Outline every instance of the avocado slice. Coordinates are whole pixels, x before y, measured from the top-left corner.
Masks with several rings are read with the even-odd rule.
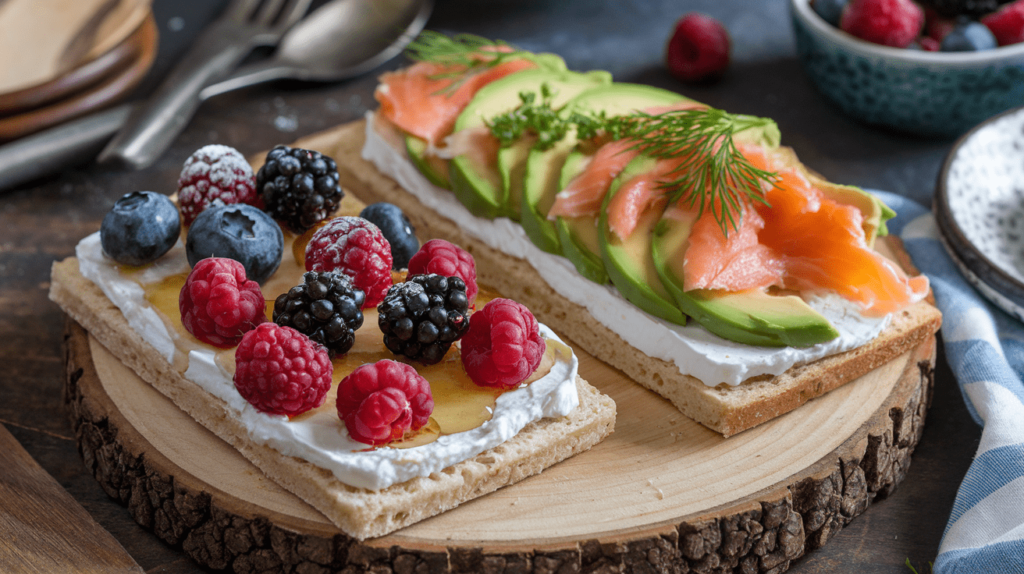
[[[686,320],[669,291],[663,286],[656,269],[652,255],[652,244],[654,228],[661,218],[663,208],[651,208],[641,215],[636,228],[628,238],[622,240],[609,228],[607,209],[611,200],[619,191],[622,185],[639,175],[650,171],[658,160],[642,154],[632,160],[613,181],[602,205],[598,229],[598,237],[602,258],[612,283],[627,300],[649,313],[672,323],[684,325]]]
[[[654,229],[652,244],[652,257],[657,274],[682,311],[709,331],[726,339],[749,345],[779,347],[784,346],[805,347],[833,339],[839,335],[827,319],[796,295],[772,294],[758,290],[727,292],[707,290],[683,291],[683,261],[691,229],[697,217],[691,219],[669,218],[663,216]]]
[[[539,93],[545,84],[553,93],[552,104],[557,110],[579,93],[593,87],[611,83],[611,74],[603,71],[580,73],[566,71],[558,72],[542,69],[532,69],[515,73],[495,81],[480,89],[455,122],[455,132],[484,126],[485,120],[515,109],[521,102],[519,94],[523,92]],[[519,212],[510,208],[506,189],[503,185],[501,172],[497,165],[489,165],[466,154],[455,157],[450,163],[449,172],[452,188],[459,200],[475,215],[488,218],[506,216],[519,219]],[[507,154],[505,171],[510,174],[515,168],[509,162],[515,162],[519,156],[525,161],[525,154]]]
[[[518,218],[521,211],[522,188],[529,154],[536,141],[536,137],[530,133],[510,145],[499,149],[498,156],[498,168],[501,176],[502,188],[507,204],[507,211]]]
[[[448,176],[448,162],[444,159],[432,154],[427,154],[427,141],[415,136],[406,135],[405,140],[406,151],[414,166],[433,184],[444,189],[450,189],[450,182]]]
[[[525,167],[525,173],[520,192],[513,180],[509,188],[509,197],[514,198],[519,192],[522,197],[520,204],[520,221],[527,234],[535,244],[543,250],[553,253],[562,253],[555,222],[547,219],[547,214],[555,200],[555,195],[564,187],[559,185],[562,165],[577,144],[576,131],[571,131],[554,146],[546,150],[530,150]],[[643,85],[623,83],[615,83],[610,85],[591,89],[579,95],[563,108],[563,114],[603,111],[609,117],[623,115],[649,107],[667,105],[690,100],[670,91]]]
[[[448,160],[426,152],[428,148],[426,140],[410,135],[406,135],[405,144],[407,153],[415,167],[433,184],[445,189],[451,189],[448,173],[449,169]],[[523,54],[521,58],[533,61],[536,65],[538,70],[544,70],[552,72],[563,72],[568,69],[564,61],[559,55],[548,53],[539,53],[537,54]]]
[[[598,215],[574,217],[558,217],[555,223],[556,230],[562,254],[573,263],[579,273],[584,277],[596,283],[605,284],[610,280],[600,253],[600,247],[598,239]],[[593,156],[576,148],[568,155],[560,173],[558,189],[564,189],[573,178],[584,170]]]

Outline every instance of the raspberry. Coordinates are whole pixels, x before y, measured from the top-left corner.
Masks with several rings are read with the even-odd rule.
[[[524,306],[512,300],[499,298],[491,301],[481,310],[471,315],[469,328],[461,343],[462,361],[468,375],[477,385],[507,389],[514,388],[533,373],[539,365],[546,348],[546,343],[540,335],[538,323],[532,313]]]
[[[243,265],[235,260],[210,257],[198,262],[187,278],[179,296],[179,307],[182,323],[189,332],[201,341],[219,347],[226,348],[238,344],[244,334],[265,321],[265,300],[257,282],[247,279]]]
[[[332,271],[343,272],[351,278],[354,286],[365,294],[362,309],[375,307],[382,301],[392,283],[391,270],[393,261],[390,246],[379,229],[367,220],[357,217],[344,216],[335,218],[315,232],[311,238],[305,252],[305,267],[307,271]]]
[[[999,46],[1004,46],[1024,42],[1024,0],[1018,0],[994,13],[982,18],[981,22],[988,27],[996,39]]]
[[[370,364],[363,364],[339,382],[336,405],[339,417],[344,421],[350,435],[354,440],[376,446],[399,439],[408,431],[417,430],[427,423],[434,407],[430,386],[427,380],[410,365],[386,359]]]
[[[410,260],[408,266],[408,275],[431,274],[436,274],[448,277],[457,276],[461,278],[466,286],[466,294],[469,305],[472,305],[478,291],[475,262],[471,254],[450,242],[440,239],[427,241]]]
[[[240,394],[259,411],[269,414],[295,416],[322,405],[331,386],[333,366],[325,349],[294,329],[267,321],[245,334],[235,353],[236,367],[234,378],[235,385]]]
[[[851,0],[842,16],[840,25],[841,29],[854,36],[870,42],[900,48],[907,48],[921,32],[924,21],[924,11],[911,0]]]
[[[709,16],[697,13],[689,13],[676,22],[674,32],[666,48],[666,61],[669,72],[682,81],[695,82],[713,79],[722,75],[729,64],[730,40],[727,32],[720,22]]]
[[[178,194],[182,223],[187,227],[204,210],[209,206],[216,203],[227,204],[242,203],[259,206],[255,187],[256,179],[251,167],[242,155],[233,148],[221,145],[207,145],[193,153],[185,162],[178,181]]]

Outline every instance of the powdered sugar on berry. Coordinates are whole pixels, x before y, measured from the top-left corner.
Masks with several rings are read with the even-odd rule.
[[[178,181],[179,202],[184,225],[189,225],[205,208],[218,203],[228,204],[239,203],[247,203],[252,204],[256,203],[255,176],[251,167],[240,152],[228,146],[214,144],[205,146],[193,153],[185,162]]]
[[[417,477],[424,477],[471,458],[510,439],[528,424],[541,419],[565,416],[580,405],[576,385],[578,360],[574,354],[568,360],[557,355],[555,364],[545,376],[528,385],[505,393],[497,399],[491,420],[470,431],[442,436],[432,443],[409,449],[380,448],[366,452],[367,445],[350,439],[344,425],[337,417],[309,417],[291,421],[285,416],[267,415],[256,410],[236,390],[231,375],[219,364],[212,348],[189,351],[187,369],[184,376],[224,403],[226,412],[240,420],[252,442],[273,448],[285,455],[298,457],[331,472],[341,481],[352,486],[376,490]],[[147,301],[142,284],[156,283],[171,275],[189,271],[180,241],[168,254],[132,278],[120,273],[116,264],[102,254],[98,232],[81,240],[76,250],[82,275],[95,283],[122,312],[133,331],[172,363],[177,350],[175,343],[176,335]],[[542,336],[559,341],[550,329],[540,324]]]

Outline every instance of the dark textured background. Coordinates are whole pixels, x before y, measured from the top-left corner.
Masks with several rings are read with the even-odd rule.
[[[924,139],[873,129],[841,115],[818,95],[802,71],[795,52],[786,0],[627,1],[619,0],[439,0],[428,27],[445,32],[470,32],[511,42],[527,49],[559,53],[573,70],[606,69],[618,80],[659,85],[729,111],[772,117],[780,124],[784,144],[794,147],[804,163],[835,181],[897,192],[929,205],[938,171],[953,141]],[[249,154],[358,117],[373,106],[374,73],[351,81],[335,85],[273,84],[224,95],[204,104],[186,131],[155,166],[134,174],[87,165],[0,195],[0,341],[0,420],[32,454],[105,528],[109,529],[148,573],[175,574],[202,571],[177,549],[169,547],[136,525],[123,507],[111,501],[84,470],[62,408],[61,311],[46,299],[50,262],[71,255],[79,238],[98,229],[101,218],[117,197],[136,188],[172,193],[183,160],[199,146],[221,142]],[[910,573],[903,563],[909,558],[923,573],[934,558],[957,487],[977,446],[980,430],[970,419],[941,354],[935,401],[907,480],[890,499],[873,505],[826,546],[797,562],[790,572]],[[674,80],[663,68],[663,51],[675,20],[688,11],[705,11],[725,24],[733,38],[733,65],[720,83],[690,87]],[[141,96],[151,89],[207,20],[217,14],[224,3],[200,0],[155,0],[155,11],[162,38],[155,68],[138,91]],[[180,16],[185,26],[173,31],[170,21]],[[404,63],[400,57],[384,68],[394,68]]]

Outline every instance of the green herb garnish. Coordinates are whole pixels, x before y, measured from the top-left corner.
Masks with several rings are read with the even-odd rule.
[[[567,115],[555,110],[552,104],[554,94],[548,84],[542,84],[540,93],[541,101],[537,103],[537,93],[525,91],[519,93],[521,104],[515,109],[485,121],[493,136],[497,138],[502,147],[508,147],[528,133],[537,137],[532,149],[546,150],[565,137],[570,129],[575,128],[579,139],[588,139],[596,136],[608,126],[604,113],[588,115],[573,111]]]
[[[517,58],[529,53],[515,48],[508,43],[498,40],[491,40],[471,34],[460,34],[450,37],[435,31],[425,30],[405,49],[406,56],[415,61],[426,62],[454,67],[452,71],[434,75],[431,79],[453,78],[457,80],[442,91],[449,92],[456,90],[473,73],[494,67],[510,59]],[[489,56],[482,59],[481,54]]]
[[[659,159],[685,158],[661,186],[667,190],[670,202],[682,201],[701,216],[706,209],[711,209],[724,234],[739,229],[742,205],[746,199],[767,205],[762,184],[774,184],[778,174],[754,167],[736,148],[732,136],[744,130],[769,125],[771,120],[752,116],[731,114],[718,109],[706,108],[670,111],[658,114],[636,113],[608,118],[603,112],[588,114],[573,111],[565,115],[551,108],[551,93],[543,86],[539,104],[535,93],[520,92],[521,105],[514,110],[493,118],[486,123],[502,146],[507,146],[529,132],[537,136],[536,149],[549,149],[574,126],[581,141],[604,135],[614,140],[628,138],[638,141],[633,148]]]
[[[521,104],[513,110],[484,122],[503,147],[508,147],[530,132],[538,138],[533,147],[539,150],[546,150],[565,137],[572,124],[553,109],[551,101],[553,94],[548,84],[542,84],[541,89],[541,101],[537,103],[537,93],[525,91],[519,93]]]
[[[736,214],[741,211],[744,200],[755,201],[767,205],[762,183],[775,184],[778,174],[754,167],[736,148],[733,136],[747,129],[769,125],[771,120],[752,116],[732,114],[714,108],[702,108],[670,111],[654,115],[639,112],[609,119],[608,132],[616,138],[627,138],[638,140],[634,148],[659,159],[685,158],[671,174],[672,178],[660,183],[668,192],[669,202],[683,201],[691,209],[696,208],[699,216],[707,209],[711,209],[718,224],[727,236],[729,229],[738,230],[740,221]]]

